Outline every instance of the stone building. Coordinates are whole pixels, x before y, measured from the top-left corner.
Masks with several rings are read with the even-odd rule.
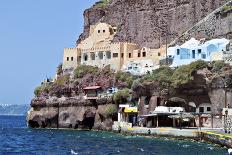
[[[136,74],[145,74],[146,70],[150,71],[156,68],[159,64],[159,58],[165,55],[166,50],[164,46],[159,49],[141,48],[137,45],[132,43],[122,42],[113,42],[114,37],[117,32],[117,28],[105,23],[98,23],[98,24],[90,26],[90,32],[89,37],[79,43],[76,48],[68,48],[64,49],[63,66],[63,71],[70,71],[74,69],[79,65],[86,65],[95,66],[101,68],[106,67],[104,66],[110,65],[111,69],[117,71],[121,70],[130,72]],[[139,68],[143,68],[145,69],[135,71],[130,69],[136,69],[130,67],[130,64],[134,64],[132,63],[136,62]],[[147,61],[149,64],[143,63]]]

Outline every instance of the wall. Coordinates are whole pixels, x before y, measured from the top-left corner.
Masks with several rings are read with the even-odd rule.
[[[64,51],[63,60],[62,69],[65,70],[72,68],[74,69],[79,65],[80,61],[80,50],[77,48],[65,48]],[[69,59],[67,62],[67,58]],[[73,61],[72,59],[73,57]]]

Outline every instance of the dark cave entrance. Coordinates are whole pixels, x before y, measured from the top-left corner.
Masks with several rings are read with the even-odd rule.
[[[39,128],[40,126],[38,122],[36,121],[29,120],[28,125],[30,126],[28,127],[35,128]]]
[[[84,119],[83,122],[84,127],[89,129],[90,130],[93,128],[95,120],[95,117],[88,117]]]

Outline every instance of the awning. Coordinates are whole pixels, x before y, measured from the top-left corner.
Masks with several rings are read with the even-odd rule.
[[[84,90],[95,90],[101,88],[101,86],[92,86],[88,87],[85,87]]]
[[[168,116],[170,118],[178,119],[182,118],[183,119],[187,119],[188,118],[189,119],[194,118],[194,115],[193,115],[189,113],[184,113],[180,114]]]
[[[136,107],[126,107],[124,110],[125,113],[137,113],[138,112],[138,108]]]
[[[141,115],[141,117],[146,117],[157,116],[157,114],[149,114],[145,115]]]

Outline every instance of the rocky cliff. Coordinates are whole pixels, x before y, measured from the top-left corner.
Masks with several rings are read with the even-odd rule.
[[[144,109],[143,100],[139,106],[140,112],[145,112],[153,111],[158,104],[158,98],[162,106],[166,103],[184,103],[195,102],[197,107],[201,103],[212,103],[212,110],[213,114],[221,114],[226,102],[231,107],[232,86],[230,81],[231,77],[231,67],[220,62],[216,62],[211,66],[204,62],[197,62],[190,65],[184,66],[174,70],[161,68],[150,74],[137,80],[132,76],[125,73],[115,73],[106,68],[102,70],[94,67],[86,66],[79,66],[72,75],[62,75],[62,71],[60,68],[58,79],[52,83],[46,83],[36,88],[35,93],[36,97],[31,101],[31,108],[27,118],[29,126],[33,127],[52,128],[66,128],[95,129],[110,130],[115,117],[115,105],[122,101],[130,96],[124,94],[129,91],[123,91],[117,95],[118,99],[109,98],[105,98],[92,102],[83,99],[83,88],[87,86],[99,85],[105,90],[113,85],[121,89],[128,88],[132,89],[132,100],[135,101],[144,96],[149,97],[145,100],[150,103],[148,109]],[[100,22],[106,22],[119,28],[114,41],[126,41],[136,43],[141,46],[154,47],[158,47],[166,42],[170,42],[176,38],[176,43],[191,36],[207,37],[207,33],[211,37],[223,36],[230,37],[231,27],[231,3],[228,3],[226,9],[224,6],[218,11],[212,12],[224,4],[228,0],[131,0],[113,0],[105,7],[100,7],[96,5],[84,12],[84,18],[85,22],[83,34],[79,38],[77,43],[88,36],[90,25]],[[225,102],[225,96],[227,96],[227,100]]]
[[[218,8],[201,20],[196,24],[184,33],[179,37],[174,40],[170,45],[181,44],[193,37],[199,39],[205,38],[206,39],[210,39],[214,38],[221,37],[229,39],[232,39],[232,1],[230,1]]]
[[[111,130],[113,119],[109,117],[107,113],[107,109],[112,106],[111,101],[107,101],[102,102],[98,102],[98,104],[91,104],[90,102],[86,101],[82,98],[74,97],[64,97],[60,98],[54,97],[47,98],[39,97],[32,100],[31,107],[27,118],[29,126],[33,128],[65,128],[82,129]]]
[[[48,82],[44,83],[40,86],[35,89],[35,98],[31,102],[31,107],[27,117],[28,125],[33,128],[64,128],[85,129],[108,130],[112,128],[113,121],[117,119],[117,108],[116,104],[113,100],[112,95],[107,96],[106,90],[114,85],[119,88],[124,89],[122,88],[130,87],[133,81],[133,77],[129,74],[120,72],[116,73],[112,72],[108,66],[102,69],[90,66],[78,66],[72,75],[63,75],[61,72],[60,74],[55,82]],[[86,100],[84,97],[84,92],[83,87],[94,86],[96,85],[101,86],[101,87],[105,94],[102,93],[100,98],[96,100]]]
[[[144,46],[153,48],[157,48],[161,45],[166,43],[166,38],[168,43],[169,43],[182,35],[183,33],[191,28],[209,14],[221,6],[226,3],[227,0],[112,0],[108,7],[104,8],[99,7],[95,5],[91,8],[86,10],[84,13],[84,32],[80,36],[77,42],[79,42],[88,36],[90,25],[95,24],[98,22],[106,22],[114,26],[118,27],[118,32],[114,40],[115,41],[124,41],[136,43],[142,47]],[[224,27],[224,30],[220,30],[215,33],[214,37],[223,35],[227,32],[231,31],[230,18],[221,18],[215,23],[220,24],[221,21],[223,25],[228,24]],[[210,22],[207,26],[211,27]]]

